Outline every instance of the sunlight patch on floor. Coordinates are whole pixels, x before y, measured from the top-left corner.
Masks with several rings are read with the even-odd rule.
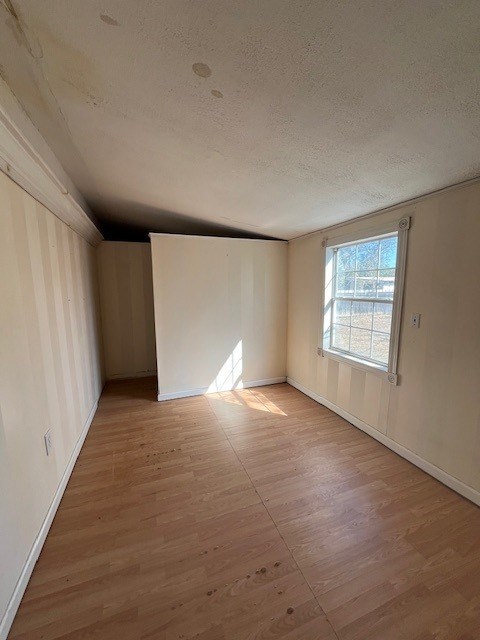
[[[215,378],[209,386],[207,392],[214,399],[218,399],[228,403],[278,415],[287,415],[261,392],[253,389],[244,389],[244,384],[242,379],[243,369],[242,339],[240,340],[225,361]]]
[[[214,395],[214,397],[227,403],[246,407],[250,409],[266,412],[278,415],[286,416],[287,414],[284,412],[261,392],[250,389],[243,389],[240,391],[236,391],[222,392]]]

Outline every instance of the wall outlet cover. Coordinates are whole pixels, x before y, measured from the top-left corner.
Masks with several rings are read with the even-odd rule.
[[[421,315],[420,313],[413,313],[411,317],[411,326],[412,328],[416,328],[418,329],[420,327]]]

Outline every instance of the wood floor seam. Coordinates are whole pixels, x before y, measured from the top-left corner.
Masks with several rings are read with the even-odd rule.
[[[225,430],[224,430],[220,420],[216,417],[218,423],[237,458],[242,467],[249,479],[271,520],[276,530],[283,541],[290,554],[292,559],[303,578],[311,591],[312,595],[329,624],[335,636],[336,640],[340,640],[334,628],[322,606],[314,592],[309,582],[303,572],[301,567],[298,564],[292,551],[283,536],[263,499],[251,477],[248,471]]]

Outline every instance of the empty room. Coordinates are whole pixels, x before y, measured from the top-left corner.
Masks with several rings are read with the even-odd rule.
[[[135,0],[0,0],[0,640],[480,640],[480,2],[476,0]]]

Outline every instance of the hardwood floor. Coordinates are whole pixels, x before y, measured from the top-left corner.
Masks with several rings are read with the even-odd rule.
[[[470,503],[320,405],[286,384],[160,403],[155,402],[155,379],[109,383],[10,633],[10,639],[189,640],[244,640],[282,638],[292,640],[474,640],[480,639],[480,509]]]

